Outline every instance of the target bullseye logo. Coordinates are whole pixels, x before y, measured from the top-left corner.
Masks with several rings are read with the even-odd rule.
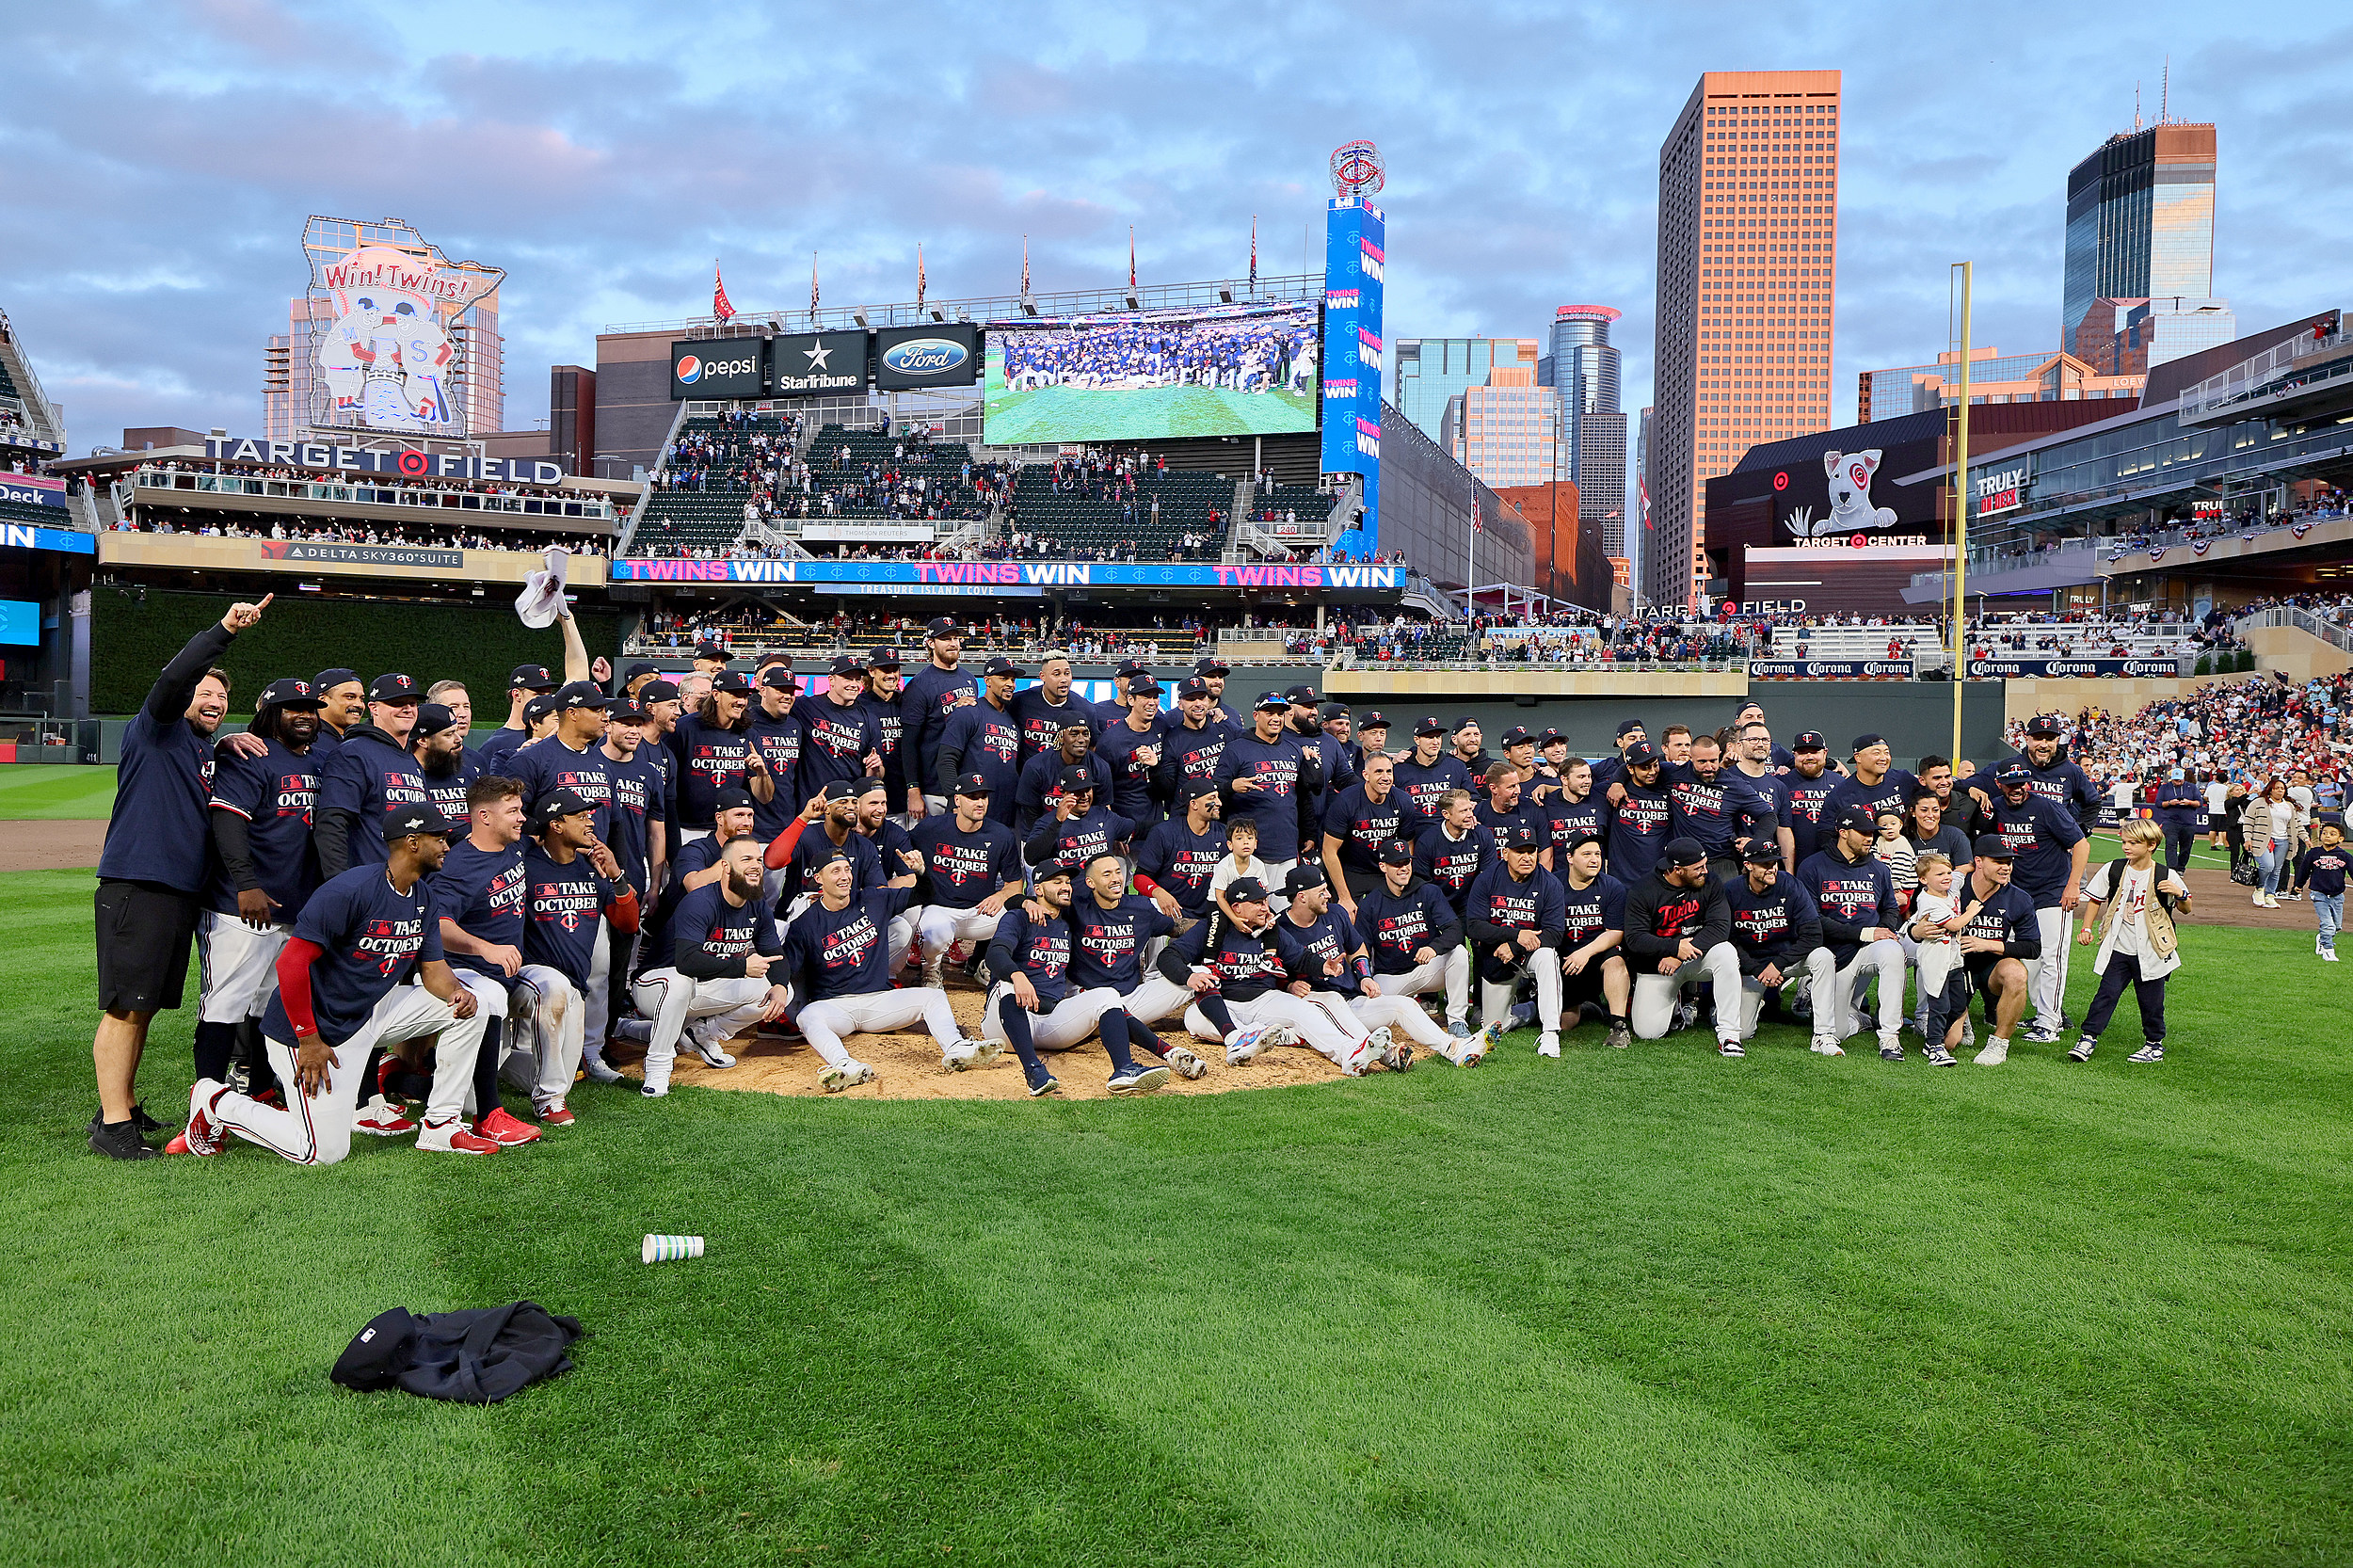
[[[1772,480],[1773,488],[1777,491],[1786,490],[1790,482],[1788,473],[1784,471],[1776,472]]]
[[[397,455],[397,471],[404,475],[423,475],[429,472],[431,462],[430,454],[414,450],[404,450]]]

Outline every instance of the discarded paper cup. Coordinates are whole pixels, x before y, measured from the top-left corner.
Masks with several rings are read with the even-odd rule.
[[[698,1236],[646,1234],[641,1246],[641,1262],[648,1265],[658,1262],[702,1257],[705,1251],[705,1238]]]

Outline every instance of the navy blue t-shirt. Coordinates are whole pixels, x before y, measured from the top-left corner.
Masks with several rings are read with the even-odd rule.
[[[805,734],[800,720],[789,711],[781,717],[770,718],[763,710],[754,709],[744,735],[764,762],[775,788],[771,800],[763,802],[754,796],[754,833],[764,840],[773,840],[802,808],[814,792],[803,789],[799,767]]]
[[[990,941],[991,975],[1000,984],[1010,980],[1015,969],[1027,976],[1039,1000],[1041,1011],[1048,1011],[1071,993],[1067,977],[1072,956],[1071,930],[1065,920],[1032,920],[1020,904],[1010,904]]]
[[[214,775],[210,807],[246,819],[252,869],[262,891],[277,902],[271,919],[280,922],[293,921],[321,881],[311,834],[317,784],[313,761],[271,739],[266,755],[249,760],[224,749]],[[236,888],[216,856],[209,888],[208,908],[231,917],[237,913]]]
[[[853,863],[853,886],[855,889],[877,888],[899,872],[895,870],[886,870],[880,850],[874,840],[853,829],[841,845],[834,845],[822,824],[812,824],[803,828],[788,863],[787,878],[779,899],[788,902],[805,892],[813,895],[817,892],[814,872],[821,859],[838,852],[849,856]]]
[[[1392,840],[1402,839],[1410,843],[1417,840],[1430,824],[1403,791],[1392,786],[1385,802],[1370,801],[1366,787],[1361,782],[1347,787],[1333,797],[1321,815],[1322,833],[1339,840],[1338,857],[1344,871],[1378,877],[1380,847]]]
[[[907,730],[910,719],[904,690],[888,700],[870,692],[856,704],[869,720],[874,739],[874,749],[884,764],[881,777],[888,791],[892,812],[904,809],[908,781]]]
[[[1067,918],[1073,936],[1069,976],[1072,985],[1080,991],[1107,985],[1126,996],[1141,983],[1144,949],[1153,940],[1173,934],[1176,923],[1146,897],[1126,895],[1112,910],[1102,910],[1091,891],[1080,888]]]
[[[1223,823],[1212,818],[1206,832],[1194,834],[1184,816],[1167,818],[1153,828],[1137,853],[1137,872],[1169,892],[1185,913],[1199,918],[1209,906],[1209,888],[1217,865],[1229,853]]]
[[[1194,795],[1195,786],[1216,782],[1218,765],[1225,745],[1236,732],[1213,712],[1198,729],[1186,727],[1180,713],[1163,727],[1161,765],[1159,770],[1160,787],[1174,813],[1180,816]]]
[[[888,987],[887,929],[890,919],[907,906],[907,888],[871,888],[852,893],[843,910],[827,910],[822,899],[816,900],[793,921],[784,942],[788,967],[803,981],[795,989],[798,1005],[837,997],[881,993]]]
[[[948,725],[958,710],[979,702],[979,682],[969,669],[942,670],[927,661],[906,678],[901,693],[909,734],[903,735],[901,744],[908,752],[907,770],[909,782],[936,794],[936,754]]]
[[[321,769],[317,812],[342,809],[353,813],[347,842],[348,865],[354,868],[386,863],[390,855],[381,831],[382,817],[394,807],[423,803],[427,799],[423,773],[411,752],[392,744],[384,731],[362,727],[350,732]]]
[[[1532,930],[1550,936],[1564,930],[1565,902],[1560,881],[1539,864],[1525,881],[1514,881],[1508,866],[1498,858],[1473,882],[1465,900],[1465,919],[1514,932]]]
[[[553,968],[579,987],[585,990],[603,910],[613,896],[613,887],[584,854],[576,854],[568,864],[558,864],[539,842],[526,843],[523,856],[527,888],[524,953],[527,962]]]
[[[610,838],[612,786],[608,760],[598,744],[577,752],[557,737],[552,736],[515,754],[512,776],[524,785],[523,803],[528,812],[541,796],[557,788],[569,788],[595,806],[591,818],[593,831],[600,841]]]
[[[1443,753],[1435,762],[1425,768],[1410,756],[1395,764],[1395,787],[1408,795],[1421,813],[1434,823],[1439,817],[1444,795],[1453,789],[1460,788],[1476,793],[1468,771],[1459,760]]]
[[[644,962],[654,966],[670,962],[673,920],[681,900],[690,895],[683,888],[684,878],[716,865],[725,847],[715,831],[704,837],[674,846],[664,888],[655,906],[651,922],[645,928],[641,951],[648,955]]]
[[[2043,796],[2029,792],[2016,808],[1997,793],[1993,799],[1990,830],[1999,836],[2014,856],[2012,884],[2030,897],[2038,909],[2058,906],[2073,866],[2072,848],[2086,838],[2071,811]]]
[[[717,795],[723,791],[746,789],[750,746],[745,733],[722,728],[697,715],[682,715],[669,740],[679,766],[676,818],[683,831],[709,831],[714,818]]]
[[[1033,685],[1016,692],[1009,708],[1020,733],[1024,760],[1041,753],[1055,751],[1062,728],[1075,716],[1088,725],[1091,747],[1095,733],[1101,729],[1100,717],[1091,704],[1072,691],[1061,704],[1049,702],[1042,686]]]
[[[1016,802],[1020,777],[1020,731],[1008,714],[982,701],[958,707],[947,719],[940,742],[934,751],[936,763],[945,752],[956,755],[956,777],[978,772],[990,787],[988,817],[1011,828],[1016,821]],[[952,794],[946,783],[936,776],[929,782],[934,793]]]
[[[1407,974],[1419,966],[1414,954],[1426,946],[1442,954],[1460,944],[1462,937],[1461,919],[1440,888],[1428,882],[1412,883],[1402,897],[1391,894],[1385,884],[1365,893],[1358,901],[1354,929],[1369,950],[1375,974]]]
[[[1887,865],[1867,854],[1860,863],[1849,863],[1834,850],[1824,850],[1799,865],[1797,883],[1812,900],[1823,921],[1823,940],[1842,966],[1851,960],[1860,948],[1859,930],[1873,927],[1899,930],[1903,920]],[[1841,927],[1853,928],[1853,936],[1842,931]]]
[[[1549,842],[1556,852],[1556,866],[1560,865],[1574,840],[1581,836],[1604,837],[1606,801],[1591,792],[1582,799],[1572,801],[1560,794],[1553,795],[1545,804],[1549,818]]]
[[[504,773],[503,766],[527,738],[525,731],[508,728],[501,728],[490,734],[475,753],[487,774],[512,776]]]
[[[447,820],[455,824],[464,824],[469,817],[468,792],[473,782],[483,775],[478,754],[467,750],[453,760],[454,764],[448,771],[439,772],[420,768],[427,796]]]
[[[526,886],[521,844],[486,852],[465,839],[453,844],[441,867],[430,879],[437,918],[447,919],[477,940],[522,950]],[[455,968],[468,969],[504,982],[507,978],[499,967],[472,954],[452,953],[449,960]]]
[[[1229,738],[1220,758],[1215,777],[1225,792],[1225,819],[1230,823],[1247,819],[1256,823],[1259,836],[1258,856],[1273,866],[1296,859],[1300,854],[1300,775],[1305,753],[1297,737],[1284,733],[1272,743],[1260,742],[1253,731]],[[1247,777],[1254,786],[1249,792],[1236,792],[1231,785]]]
[[[1744,873],[1726,877],[1722,884],[1731,918],[1731,937],[1744,971],[1754,975],[1770,964],[1785,973],[1821,940],[1819,910],[1804,887],[1787,872],[1777,872],[1774,884],[1762,895],[1752,890]]]
[[[1782,777],[1787,808],[1785,820],[1792,830],[1795,861],[1801,864],[1826,846],[1825,840],[1834,841],[1834,833],[1825,833],[1820,825],[1831,796],[1843,780],[1838,775],[1827,771],[1811,780],[1794,770]]]
[[[1295,909],[1277,918],[1274,928],[1278,954],[1289,975],[1295,980],[1304,980],[1316,989],[1328,990],[1342,996],[1355,996],[1359,989],[1359,980],[1349,955],[1364,945],[1353,923],[1338,906],[1333,905],[1303,926],[1295,917]],[[1342,968],[1337,976],[1324,971],[1326,960],[1337,960]]]
[[[1828,807],[1833,813],[1849,806],[1861,805],[1870,809],[1875,817],[1891,811],[1899,816],[1904,815],[1912,794],[1918,788],[1916,776],[1905,770],[1891,767],[1877,785],[1865,785],[1859,778],[1849,777],[1843,780],[1831,792]]]
[[[878,750],[881,739],[872,715],[856,702],[843,707],[827,696],[803,696],[794,704],[793,714],[802,725],[803,736],[798,778],[794,786],[804,802],[826,788],[863,779],[866,775],[864,759],[869,751]]]
[[[611,789],[610,833],[604,838],[632,887],[642,891],[648,887],[650,841],[648,823],[660,819],[664,782],[662,771],[649,757],[643,744],[627,761],[605,756],[603,761]]]
[[[1582,890],[1572,886],[1566,874],[1556,876],[1563,906],[1563,953],[1570,952],[1593,941],[1607,931],[1624,931],[1626,887],[1623,881],[1604,871]]]
[[[1637,783],[1629,773],[1617,779],[1625,792],[1624,800],[1607,810],[1606,859],[1611,873],[1629,885],[1656,870],[1664,844],[1673,835],[1673,806],[1665,769],[1662,765],[1657,786],[1646,788]]]
[[[924,858],[928,888],[925,903],[942,907],[969,910],[1008,885],[1021,881],[1020,854],[1011,832],[1000,824],[984,818],[980,826],[969,834],[960,829],[953,814],[929,816],[918,824],[909,838],[914,847]]]
[[[669,946],[662,954],[664,961],[696,979],[744,978],[747,955],[757,952],[776,959],[785,952],[766,901],[756,892],[740,906],[727,901],[722,878],[685,894],[675,905]],[[768,979],[780,984],[782,977],[772,968]]]
[[[1014,829],[1017,837],[1025,840],[1036,829],[1040,818],[1053,813],[1048,795],[1059,784],[1061,771],[1064,765],[1084,767],[1093,782],[1095,809],[1109,811],[1117,809],[1112,803],[1114,791],[1112,766],[1106,759],[1094,751],[1086,752],[1079,763],[1064,764],[1058,748],[1030,757],[1021,766],[1015,796]]]
[[[1417,846],[1416,869],[1418,875],[1439,887],[1460,913],[1472,882],[1497,857],[1493,835],[1485,827],[1475,825],[1460,840],[1451,839],[1443,824],[1436,824],[1425,831]]]
[[[1054,864],[1070,872],[1074,878],[1082,878],[1087,861],[1129,840],[1136,825],[1124,817],[1107,810],[1098,803],[1080,815],[1058,824],[1050,815],[1041,819],[1023,851],[1032,865]],[[1050,843],[1050,853],[1042,856],[1036,853],[1042,840]]]
[[[394,889],[383,866],[368,865],[352,868],[323,884],[295,920],[294,937],[315,944],[325,951],[310,967],[312,1011],[320,1037],[329,1046],[341,1046],[365,1025],[378,1001],[409,976],[417,964],[443,959],[432,894],[422,877],[405,894]],[[280,992],[273,994],[262,1024],[265,1035],[283,1044],[294,1044],[295,1034]]]
[[[1095,756],[1108,768],[1112,782],[1111,808],[1141,825],[1149,826],[1160,819],[1160,808],[1150,794],[1155,768],[1139,764],[1136,753],[1165,745],[1165,737],[1158,724],[1140,735],[1122,714],[1118,722],[1107,726],[1096,746]]]

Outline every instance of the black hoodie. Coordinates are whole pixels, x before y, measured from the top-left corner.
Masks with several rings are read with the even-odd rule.
[[[395,807],[424,803],[430,799],[422,768],[413,754],[386,731],[364,723],[349,729],[321,769],[314,841],[323,879],[331,878],[353,866],[385,863],[390,856],[380,828],[385,814]]]

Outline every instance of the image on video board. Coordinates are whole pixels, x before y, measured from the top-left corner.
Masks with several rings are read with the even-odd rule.
[[[988,328],[983,439],[991,445],[1311,432],[1317,428],[1318,305],[1307,302],[992,323]]]

